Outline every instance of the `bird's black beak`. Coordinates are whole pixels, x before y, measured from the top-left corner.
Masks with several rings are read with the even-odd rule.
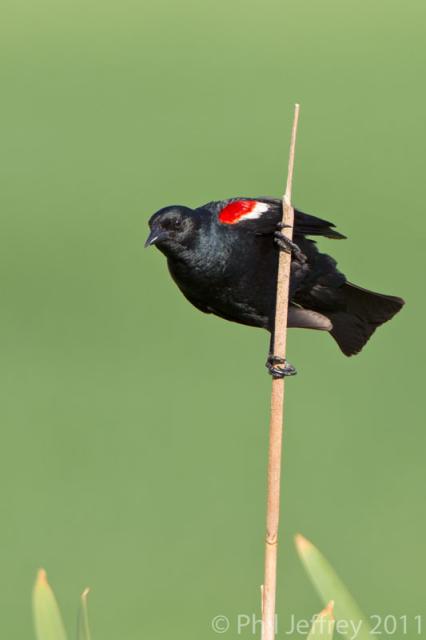
[[[160,229],[153,227],[155,228],[151,229],[150,233],[145,243],[144,247],[146,248],[154,244],[164,237],[167,234],[163,231],[158,230]]]

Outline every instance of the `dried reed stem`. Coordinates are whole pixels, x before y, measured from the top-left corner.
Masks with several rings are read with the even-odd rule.
[[[269,443],[266,536],[264,582],[262,593],[262,640],[273,640],[275,632],[276,571],[277,567],[278,537],[280,505],[280,485],[282,446],[284,398],[285,384],[285,379],[272,379]],[[277,288],[274,342],[274,355],[285,358],[286,354],[287,322],[289,294],[291,255],[280,251]],[[294,214],[291,199],[296,137],[299,113],[299,105],[295,104],[295,108],[289,154],[288,171],[286,189],[282,200],[283,214],[283,223],[290,226],[283,228],[283,232],[291,241],[293,233]]]

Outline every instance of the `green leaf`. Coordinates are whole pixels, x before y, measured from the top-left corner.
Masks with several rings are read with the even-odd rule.
[[[355,601],[328,561],[311,542],[299,534],[295,540],[298,553],[313,584],[325,605],[331,600],[335,601],[334,615],[336,619],[335,630],[344,637],[349,639],[355,637],[359,640],[372,640],[369,626],[364,615]]]
[[[66,640],[66,634],[59,608],[56,601],[54,594],[47,581],[46,573],[42,568],[38,574],[33,593],[33,614],[35,630],[37,640]]]
[[[334,602],[330,601],[324,610],[317,615],[314,621],[307,640],[332,640],[335,622],[333,612]]]
[[[91,640],[88,615],[87,600],[89,590],[87,587],[81,595],[80,606],[78,624],[78,632],[77,636],[78,640]]]

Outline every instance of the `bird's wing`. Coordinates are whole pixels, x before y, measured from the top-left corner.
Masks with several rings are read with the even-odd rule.
[[[241,229],[264,235],[273,233],[282,218],[282,203],[280,199],[262,196],[257,198],[247,198],[241,197],[208,203],[199,209],[206,209],[217,217],[219,223],[225,225],[234,225]],[[346,237],[335,230],[333,223],[295,209],[295,217],[294,236],[322,236],[335,239],[342,239]]]

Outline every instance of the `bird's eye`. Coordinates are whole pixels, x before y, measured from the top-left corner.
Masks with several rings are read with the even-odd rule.
[[[181,226],[181,220],[178,218],[174,220],[173,225],[175,229],[179,229]]]

